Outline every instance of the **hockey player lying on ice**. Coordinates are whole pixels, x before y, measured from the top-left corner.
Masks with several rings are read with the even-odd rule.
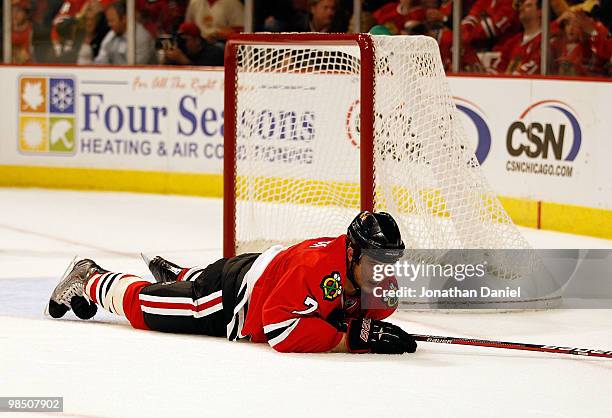
[[[337,352],[402,354],[416,351],[416,341],[399,327],[382,320],[395,311],[397,301],[387,300],[375,309],[361,309],[361,293],[372,287],[371,277],[366,277],[363,267],[376,261],[362,254],[362,249],[380,249],[387,262],[396,260],[402,255],[404,247],[397,224],[388,213],[361,212],[350,224],[346,235],[333,238],[322,238],[307,240],[291,247],[274,246],[260,254],[244,254],[231,258],[223,258],[203,268],[182,268],[157,256],[148,264],[155,278],[154,283],[134,275],[108,272],[89,259],[79,260],[53,291],[47,310],[52,317],[60,318],[71,308],[80,319],[88,319],[94,316],[98,305],[109,311],[126,317],[134,328],[176,333],[187,333],[226,337],[230,340],[248,338],[253,342],[268,342],[275,350],[283,352]]]

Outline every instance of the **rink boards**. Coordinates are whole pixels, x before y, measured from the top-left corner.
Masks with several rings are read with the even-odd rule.
[[[222,195],[223,135],[223,71],[214,69],[125,68],[41,67],[2,66],[0,70],[2,112],[0,116],[0,185],[153,192],[214,196]],[[491,185],[498,193],[514,221],[523,225],[612,238],[612,191],[608,163],[612,158],[612,121],[606,117],[606,108],[612,100],[612,82],[594,81],[474,77],[450,77],[449,82],[465,131]],[[338,133],[345,136],[349,150],[356,134],[353,122],[356,97],[344,97],[341,104]],[[299,107],[281,110],[303,116],[315,111]],[[262,139],[268,144],[283,140],[274,136]],[[325,141],[315,131],[309,141]]]

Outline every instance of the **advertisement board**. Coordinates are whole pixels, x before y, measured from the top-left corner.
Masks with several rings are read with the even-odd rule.
[[[41,67],[9,67],[1,67],[0,86],[4,111],[0,115],[1,136],[0,149],[0,165],[113,169],[125,169],[195,173],[219,173],[223,156],[223,73],[219,71],[199,71],[158,69]]]
[[[0,102],[3,110],[0,114],[0,185],[80,188],[178,193],[211,196],[222,196],[224,114],[223,105],[223,71],[219,69],[74,67],[0,66]],[[491,77],[448,77],[450,88],[469,142],[492,188],[500,196],[514,220],[531,226],[576,231],[574,217],[594,220],[590,226],[585,224],[577,232],[612,237],[612,185],[609,164],[612,159],[612,119],[606,116],[612,97],[612,82]],[[284,141],[284,146],[300,148],[300,161],[311,164],[308,148],[321,149],[313,164],[328,164],[338,150],[327,149],[320,131],[345,136],[344,152],[358,159],[358,78],[346,76],[329,78],[324,88],[339,92],[329,104],[319,103],[316,98],[287,107],[280,99],[267,103],[269,112],[250,119],[268,123],[261,126],[238,125],[239,135],[257,129],[282,137],[295,134],[304,141]],[[292,90],[270,81],[270,88],[280,89],[277,96],[290,98]],[[302,77],[298,84],[290,79],[287,83],[293,87],[310,79]],[[329,110],[313,112],[315,105]],[[269,172],[274,172],[275,162],[270,162]],[[312,148],[318,142],[322,148]]]
[[[604,116],[606,105],[612,98],[612,83],[558,80],[494,78],[450,78],[451,87],[466,130],[489,181],[500,195],[612,210],[612,184],[605,180],[610,177],[607,163],[612,157],[612,121]]]

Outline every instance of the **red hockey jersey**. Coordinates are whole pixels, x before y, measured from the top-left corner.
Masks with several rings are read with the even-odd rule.
[[[496,68],[498,72],[503,73],[519,75],[524,75],[539,74],[540,70],[541,42],[541,31],[533,36],[526,38],[523,33],[519,33],[508,41],[502,53],[500,62]]]
[[[363,315],[376,319],[384,319],[394,311],[397,301],[391,301],[383,309],[361,310],[359,298],[346,298],[344,292],[344,286],[346,282],[346,235],[334,238],[328,237],[308,240],[284,250],[272,259],[254,285],[248,304],[248,309],[241,335],[249,335],[252,342],[268,342],[275,350],[283,352],[324,352],[333,349],[341,341],[343,334],[328,321],[331,314],[340,310],[350,317],[356,317]]]
[[[404,14],[400,13],[400,7],[399,2],[395,3],[388,3],[372,13],[373,16],[377,24],[390,26],[389,28],[393,34],[398,34],[409,25],[415,23],[422,23],[425,19],[425,9],[419,6],[411,8]]]
[[[507,40],[519,31],[521,27],[518,19],[518,15],[513,6],[513,0],[477,0],[473,5],[466,17],[462,20],[461,27],[461,33],[464,43],[471,44],[475,47],[483,46],[483,41],[494,42],[494,45],[488,45],[491,47],[495,46],[494,50],[499,50]]]

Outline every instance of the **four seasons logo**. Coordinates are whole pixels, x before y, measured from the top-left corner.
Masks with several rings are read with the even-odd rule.
[[[18,146],[20,151],[28,153],[74,153],[76,141],[75,126],[75,82],[73,78],[63,77],[20,77],[19,82],[19,121]]]

